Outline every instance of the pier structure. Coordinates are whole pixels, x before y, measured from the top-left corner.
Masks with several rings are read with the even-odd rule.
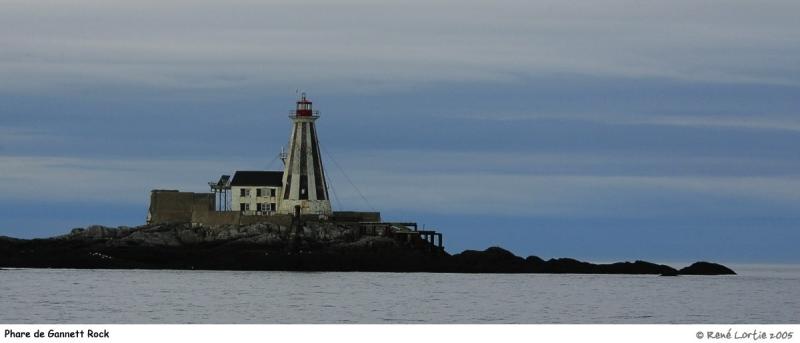
[[[443,234],[432,229],[422,230],[418,230],[418,223],[410,222],[362,222],[357,222],[358,228],[358,232],[360,236],[384,236],[392,238],[411,247],[420,248],[433,252],[444,252]]]
[[[216,199],[216,211],[226,211],[230,210],[229,202],[230,198],[230,192],[231,188],[230,179],[230,175],[222,175],[217,182],[208,182],[211,191]]]

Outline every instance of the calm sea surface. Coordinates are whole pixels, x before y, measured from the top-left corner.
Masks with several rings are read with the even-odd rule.
[[[689,276],[671,277],[604,275],[500,275],[400,273],[308,273],[286,272],[14,269],[0,271],[0,323],[795,323],[800,323],[800,265],[734,266],[738,276]]]

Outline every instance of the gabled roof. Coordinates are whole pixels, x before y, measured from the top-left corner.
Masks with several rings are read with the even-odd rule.
[[[283,171],[236,171],[231,182],[231,186],[262,186],[281,187],[282,185]]]

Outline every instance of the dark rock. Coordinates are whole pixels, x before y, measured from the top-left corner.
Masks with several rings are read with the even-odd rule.
[[[584,262],[569,258],[560,258],[556,259],[551,259],[545,262],[543,266],[545,268],[540,272],[553,273],[597,273],[596,265],[590,263]]]
[[[73,229],[70,234],[47,239],[30,240],[0,237],[0,267],[61,268],[101,268],[269,270],[319,271],[445,272],[476,273],[574,273],[678,275],[678,271],[668,266],[641,261],[606,264],[594,264],[567,258],[544,260],[536,256],[522,258],[500,247],[491,247],[483,251],[469,250],[453,255],[419,242],[411,244],[404,239],[397,240],[389,233],[382,236],[359,236],[354,228],[324,223],[312,223],[302,228],[296,236],[289,227],[272,224],[256,224],[247,226],[225,225],[211,227],[195,226],[184,223],[163,223],[130,228],[126,227],[114,228],[95,226],[84,229]],[[700,262],[681,270],[679,274],[734,274],[728,268],[715,264]]]
[[[500,247],[491,247],[483,251],[467,250],[461,253],[451,256],[448,262],[450,271],[457,272],[488,273],[518,273],[531,272],[532,270],[526,260]]]
[[[0,241],[15,242],[23,241],[24,240],[16,238],[5,236],[0,236]]]
[[[194,245],[200,242],[201,240],[195,232],[191,230],[182,230],[178,235],[180,242],[185,245]]]
[[[677,273],[677,270],[669,266],[656,264],[638,260],[632,263],[629,262],[615,263],[607,265],[599,265],[599,266],[603,273],[614,274],[654,274],[665,275]]]
[[[679,270],[678,273],[682,275],[737,275],[734,271],[722,265],[714,263],[706,262],[696,262],[689,266]]]
[[[529,256],[526,258],[526,262],[533,265],[540,265],[546,262],[538,256]]]

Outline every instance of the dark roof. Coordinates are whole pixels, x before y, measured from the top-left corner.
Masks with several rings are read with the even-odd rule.
[[[281,187],[282,185],[283,171],[236,171],[231,182],[231,186],[266,186]]]

